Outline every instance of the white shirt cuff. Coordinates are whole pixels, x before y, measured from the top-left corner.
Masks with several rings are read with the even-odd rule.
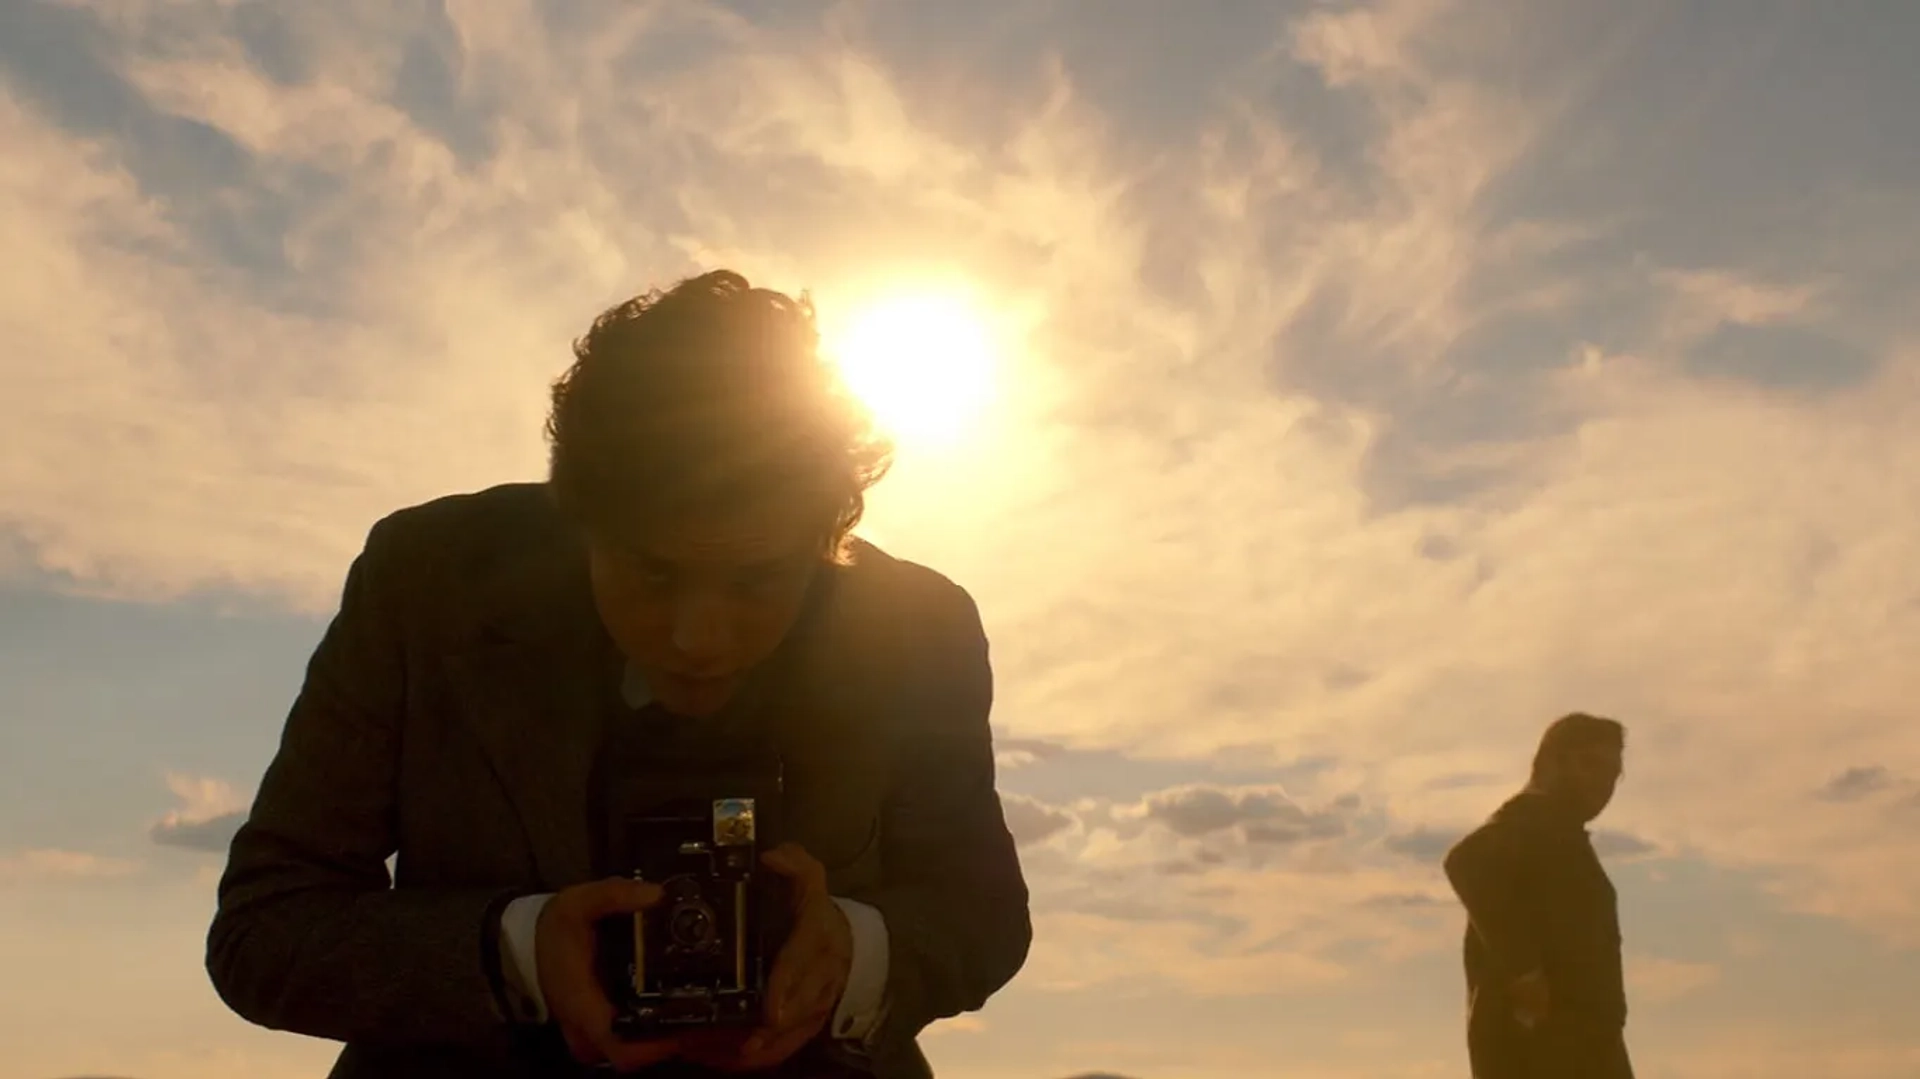
[[[852,936],[852,959],[848,982],[832,1020],[831,1035],[838,1040],[866,1045],[877,1031],[885,1011],[889,964],[889,935],[884,917],[878,909],[865,903],[836,897],[834,901],[846,916]]]
[[[501,914],[500,951],[502,971],[514,1020],[533,1024],[544,1023],[549,1016],[539,982],[536,950],[538,917],[552,894],[536,894],[516,898],[508,903]]]

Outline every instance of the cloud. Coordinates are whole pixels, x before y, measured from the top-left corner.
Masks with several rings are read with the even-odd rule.
[[[245,813],[234,812],[203,821],[187,822],[158,822],[150,830],[150,836],[155,843],[201,852],[221,854],[226,853],[233,837],[245,819]]]
[[[1826,289],[1809,282],[1787,283],[1767,282],[1725,268],[1688,270],[1668,269],[1654,272],[1653,281],[1668,291],[1664,330],[1665,339],[1674,345],[1694,342],[1728,326],[1763,328],[1815,321],[1823,313],[1818,305]]]
[[[1851,802],[1879,793],[1894,785],[1894,781],[1887,769],[1881,766],[1852,766],[1838,773],[1820,787],[1817,797],[1829,802]]]
[[[1592,844],[1596,854],[1605,859],[1629,859],[1643,857],[1657,853],[1659,849],[1656,845],[1636,835],[1609,829],[1599,829],[1592,833]]]
[[[137,871],[137,864],[127,860],[84,852],[55,849],[31,849],[0,857],[0,884],[29,884],[73,880],[111,879],[127,876]]]
[[[180,807],[170,811],[150,828],[149,836],[155,843],[196,851],[225,854],[234,834],[245,819],[244,801],[230,783],[216,779],[170,774],[167,778],[168,787],[182,803]]]
[[[1076,823],[1023,852],[1037,917],[1049,919],[1024,982],[1061,990],[1116,985],[1121,971],[1136,963],[1135,990],[1147,980],[1165,983],[1169,991],[1214,994],[1297,989],[1347,980],[1366,962],[1423,954],[1447,943],[1436,930],[1453,905],[1433,869],[1374,854],[1376,840],[1394,825],[1353,797],[1331,790],[1309,798],[1266,786],[1183,784],[1128,800],[1084,799],[1066,808]],[[1152,959],[1178,948],[1177,964]]]
[[[989,1029],[987,1021],[976,1014],[964,1013],[960,1015],[939,1021],[928,1027],[924,1036],[933,1036],[942,1037],[956,1035],[971,1035],[983,1033]]]
[[[1065,746],[1044,739],[1015,738],[995,738],[996,765],[1003,769],[1013,769],[1056,757],[1067,751]]]
[[[1449,897],[1430,892],[1396,892],[1376,894],[1366,897],[1360,901],[1362,905],[1381,909],[1426,910],[1452,907],[1453,902]]]
[[[1328,838],[1342,834],[1346,828],[1338,813],[1309,813],[1278,790],[1225,790],[1201,786],[1193,786],[1153,794],[1140,809],[1145,817],[1184,837],[1197,837],[1233,828],[1241,829],[1250,841],[1280,843],[1313,838]]]
[[[1075,820],[1071,814],[1033,799],[1014,794],[1003,794],[1001,800],[1008,827],[1017,843],[1023,845],[1039,842],[1073,825]]]
[[[1689,351],[1684,362],[1690,371],[1702,377],[1735,379],[1762,386],[1792,391],[1834,389],[1859,384],[1869,377],[1878,363],[1875,355],[1853,343],[1829,333],[1786,328],[1758,328],[1724,325]]]
[[[1386,848],[1395,852],[1420,861],[1438,864],[1448,851],[1465,833],[1442,831],[1422,828],[1387,836],[1383,843]]]

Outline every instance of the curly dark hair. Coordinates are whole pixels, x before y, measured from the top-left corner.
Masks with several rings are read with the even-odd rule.
[[[629,537],[680,512],[795,491],[818,499],[826,549],[835,559],[844,554],[846,537],[864,514],[865,492],[883,477],[892,462],[892,446],[876,429],[871,414],[848,391],[836,368],[821,357],[812,301],[753,286],[739,273],[718,269],[630,299],[605,311],[573,346],[574,363],[553,385],[546,432],[550,445],[549,488],[564,514],[588,529]]]

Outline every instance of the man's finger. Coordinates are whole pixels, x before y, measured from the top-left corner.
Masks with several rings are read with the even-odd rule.
[[[643,1059],[637,1062],[632,1061],[636,1045],[643,1046],[647,1043],[626,1043],[613,1034],[610,1019],[605,1024],[597,1024],[588,1032],[600,1059],[610,1064],[617,1070],[628,1070],[649,1062]]]
[[[586,1053],[585,1063],[618,1062],[624,1044],[613,1032],[614,1009],[606,994],[595,981],[575,985],[565,999],[552,1002],[556,1015],[563,1016],[562,1031],[577,1060],[581,1058],[582,1048]]]
[[[751,1067],[753,1062],[765,1048],[770,1035],[764,1030],[756,1030],[742,1045],[739,1051],[739,1058],[743,1065]]]
[[[790,1057],[804,1045],[811,1035],[804,1027],[786,1031],[764,1029],[756,1032],[743,1047],[737,1063],[740,1070],[754,1071],[774,1066]]]
[[[768,981],[762,1025],[749,1036],[741,1051],[743,1058],[755,1057],[793,1028],[804,1013],[804,1002],[797,997],[811,956],[800,952],[791,944],[783,952]]]
[[[575,1061],[583,1065],[594,1065],[600,1063],[604,1058],[591,1039],[567,1026],[562,1026],[561,1032],[570,1054]]]
[[[825,887],[825,872],[822,864],[797,844],[785,843],[767,852],[762,857],[763,864],[777,874],[794,881],[806,889]]]
[[[583,1027],[578,1032],[589,1044],[595,1063],[613,1060],[613,1054],[619,1049],[619,1041],[614,1035],[611,1029],[611,1017],[603,1022],[599,1021],[596,1012],[595,1017],[583,1020]]]
[[[801,1004],[801,984],[811,971],[820,968],[826,949],[807,933],[795,933],[780,950],[780,955],[766,981],[766,1025],[783,1028],[793,1024],[797,1004]]]
[[[795,984],[741,1047],[742,1058],[753,1057],[783,1044],[796,1034],[806,1034],[826,1019],[833,1005],[830,982],[815,978],[809,978]]]
[[[791,1026],[811,1020],[828,1011],[836,1004],[836,979],[827,964],[823,962],[811,968],[810,973],[800,978],[790,995],[787,1010]]]
[[[791,941],[780,951],[766,985],[764,1014],[767,1025],[777,1027],[784,1026],[786,1016],[791,1010],[789,999],[793,992],[797,980],[807,966],[808,957],[797,949],[798,941]]]
[[[804,848],[794,842],[786,842],[773,847],[762,854],[762,863],[779,872],[793,872],[806,856]]]
[[[643,1041],[616,1041],[606,1058],[618,1071],[630,1071],[668,1060],[678,1052],[679,1046],[674,1038]]]
[[[749,1035],[748,1031],[733,1029],[693,1030],[677,1039],[679,1056],[691,1063],[710,1068],[725,1070],[739,1060]]]
[[[661,892],[657,885],[625,878],[614,877],[581,886],[577,898],[579,914],[586,919],[591,920],[640,911],[652,906],[660,900]]]

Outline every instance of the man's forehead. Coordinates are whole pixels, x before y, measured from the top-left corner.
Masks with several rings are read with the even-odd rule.
[[[636,536],[626,545],[631,552],[646,559],[671,562],[708,563],[761,562],[809,553],[818,543],[816,522],[783,500],[771,503],[754,503],[679,513]]]

